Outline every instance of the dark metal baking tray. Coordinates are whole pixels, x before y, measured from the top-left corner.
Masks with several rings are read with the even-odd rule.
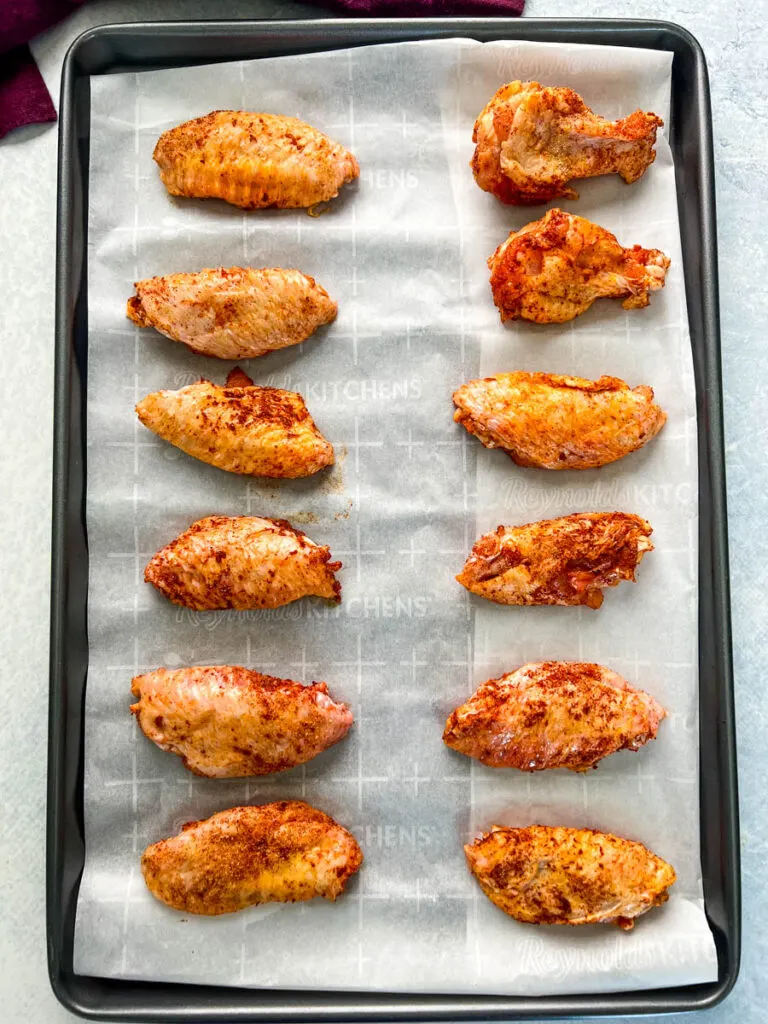
[[[52,577],[47,864],[47,937],[50,980],[57,998],[73,1012],[96,1019],[135,1021],[316,1021],[505,1019],[670,1012],[710,1007],[725,997],[737,979],[740,951],[740,895],[737,791],[733,703],[711,110],[705,57],[697,41],[685,30],[670,23],[642,21],[470,19],[240,21],[107,25],[85,32],[73,44],[64,60],[60,105]],[[85,402],[87,367],[87,224],[91,75],[289,54],[386,42],[459,36],[481,40],[512,39],[641,47],[674,52],[670,140],[675,159],[688,307],[697,389],[700,500],[700,733],[701,853],[706,911],[717,945],[719,976],[712,984],[613,994],[545,997],[448,996],[250,990],[113,980],[76,975],[73,971],[73,941],[77,895],[84,862],[83,813],[83,713],[88,661],[87,622],[88,552],[85,519]]]

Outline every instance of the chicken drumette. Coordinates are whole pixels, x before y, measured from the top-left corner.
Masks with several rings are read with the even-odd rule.
[[[225,386],[218,386],[204,379],[175,391],[162,391],[149,394],[136,407],[137,415],[144,426],[193,457],[226,471],[240,474],[276,478],[296,478],[309,476],[334,463],[334,449],[318,430],[300,394],[278,388],[257,386],[241,369],[235,368],[228,376]]]
[[[131,708],[143,733],[162,749],[180,756],[184,764],[194,774],[211,778],[232,778],[270,774],[303,764],[343,738],[354,721],[349,706],[332,701],[324,681],[305,686],[291,680],[270,677],[240,666],[194,666],[170,671],[164,667],[132,679],[132,693],[139,699]]]
[[[309,207],[335,197],[343,184],[359,177],[359,166],[351,153],[313,127],[293,117],[233,110],[217,110],[164,132],[157,142],[153,156],[160,168],[161,178],[170,194],[196,198],[218,198],[246,209],[273,207],[286,208]]]
[[[314,279],[294,269],[233,267],[201,270],[193,273],[179,273],[135,282],[136,295],[127,301],[127,315],[137,326],[154,328],[165,336],[188,346],[192,351],[209,356],[232,360],[253,358],[306,340],[318,327],[334,320],[337,314],[337,305]]]
[[[342,563],[330,561],[330,548],[316,544],[286,521],[247,516],[232,517],[213,515],[199,520],[153,556],[145,569],[144,578],[174,603],[198,611],[221,609],[243,610],[278,607],[307,596],[317,596],[340,602],[341,585],[334,576]]]
[[[628,310],[648,306],[650,292],[663,288],[670,259],[661,251],[639,247],[623,248],[611,232],[587,220],[555,208],[541,218],[512,233],[488,260],[493,298],[503,320],[524,319],[540,323],[557,323],[570,320],[584,312],[599,298],[624,298],[623,307]]]
[[[496,603],[508,605],[585,605],[598,609],[603,601],[602,588],[615,586],[623,580],[634,581],[636,568],[645,553],[654,548],[649,538],[652,529],[640,516],[618,512],[597,512],[576,514],[514,527],[499,526],[496,531],[483,536],[475,544],[457,580],[470,591]]]
[[[453,400],[457,407],[454,418],[487,447],[502,449],[519,466],[553,469],[587,469],[607,465],[642,447],[660,431],[666,421],[666,414],[653,401],[653,390],[646,385],[631,389],[621,379],[604,376],[595,381],[575,377],[517,371],[468,382],[454,392]]]
[[[677,880],[674,869],[640,843],[593,830],[534,825],[522,828],[496,827],[464,848],[469,866],[487,897],[504,912],[524,923],[579,925],[613,921],[625,930],[632,929],[636,917],[668,900],[668,888]]]
[[[567,87],[543,87],[539,83],[515,81],[500,88],[475,121],[473,137],[476,147],[471,165],[478,186],[507,204],[522,205],[545,203],[557,197],[575,199],[579,194],[567,185],[568,180],[617,173],[628,183],[638,180],[654,160],[656,135],[663,122],[657,115],[639,110],[618,121],[608,121],[594,114],[577,93]]]
[[[649,694],[631,687],[621,676],[602,666],[588,663],[545,662],[526,664],[505,676],[485,682],[467,702],[454,710],[447,720],[443,738],[448,746],[491,767],[508,767],[530,772],[558,767],[582,772],[596,765],[601,759],[622,749],[635,750],[656,736],[658,726],[667,713]]]
[[[235,912],[261,903],[305,901],[319,896],[334,901],[343,891],[350,876],[358,871],[363,860],[361,849],[352,835],[326,814],[301,801],[283,801],[259,806],[242,806],[219,812],[206,820],[187,823],[180,834],[147,846],[141,859],[141,870],[150,892],[159,900],[182,912],[209,916]]]

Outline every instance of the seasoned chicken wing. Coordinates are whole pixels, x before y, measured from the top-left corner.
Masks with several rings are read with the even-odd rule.
[[[161,134],[152,156],[159,166],[162,180],[170,194],[195,198],[218,198],[245,209],[310,207],[335,197],[343,185],[359,176],[359,166],[351,153],[313,127],[293,117],[231,110],[218,110],[182,124]]]
[[[334,449],[318,430],[300,394],[277,388],[256,386],[242,370],[236,368],[228,375],[226,384],[222,387],[204,379],[175,391],[162,391],[149,394],[136,406],[137,415],[144,426],[193,457],[226,471],[240,474],[276,478],[296,478],[309,476],[334,463]]]
[[[164,750],[181,756],[184,766],[197,775],[213,778],[233,778],[271,774],[305,763],[344,737],[354,721],[349,706],[332,701],[325,681],[306,686],[291,680],[270,677],[237,665],[191,667],[174,670],[161,668],[132,679],[132,692],[139,700],[130,707],[145,735]]]
[[[653,390],[646,385],[631,389],[621,379],[604,376],[595,381],[575,377],[517,371],[468,382],[453,393],[453,400],[457,408],[453,418],[489,448],[501,448],[520,466],[553,469],[587,469],[607,465],[642,447],[660,431],[666,421],[666,414],[653,401]]]
[[[504,912],[524,923],[578,925],[615,921],[624,930],[631,930],[637,917],[668,900],[668,890],[677,878],[674,869],[640,843],[593,830],[534,825],[522,828],[495,827],[464,848],[469,866],[487,897]]]
[[[477,185],[507,204],[522,205],[545,203],[555,198],[578,199],[578,193],[567,185],[568,180],[617,173],[629,184],[639,179],[654,160],[656,135],[663,122],[657,115],[638,110],[615,123],[595,115],[576,92],[566,87],[544,87],[536,82],[513,81],[499,89],[475,122],[473,137],[476,147],[471,164]]]
[[[466,703],[455,709],[447,720],[443,738],[446,745],[491,767],[510,767],[529,772],[560,767],[580,772],[596,766],[601,759],[622,749],[636,750],[656,737],[658,726],[667,713],[649,694],[631,687],[621,676],[602,666],[588,663],[544,662],[526,664],[512,672],[483,684]]]
[[[470,591],[496,603],[508,605],[585,605],[598,609],[604,600],[601,588],[615,586],[623,580],[635,581],[635,571],[645,552],[653,549],[650,524],[636,515],[617,512],[596,512],[575,514],[516,527],[499,526],[496,531],[483,536],[475,544],[457,580]]]
[[[234,912],[262,903],[306,901],[320,896],[333,901],[343,892],[348,879],[359,870],[363,857],[355,838],[331,817],[301,801],[282,801],[259,806],[241,806],[219,812],[205,820],[187,823],[180,834],[150,845],[143,853],[140,866],[147,886],[154,897],[181,912],[211,916]]]
[[[135,282],[136,295],[127,302],[127,317],[142,327],[152,327],[167,337],[184,344],[199,354],[231,360],[254,358],[276,350],[303,342],[320,326],[332,322],[337,314],[337,305],[314,279],[294,269],[233,267],[201,270],[194,273],[179,273]]]
[[[520,318],[539,323],[556,323],[568,321],[583,313],[599,298],[624,298],[623,307],[628,310],[648,306],[650,292],[663,288],[670,259],[660,250],[642,248],[638,245],[625,249],[609,231],[583,218],[552,208],[542,219],[530,223],[510,235],[488,260],[493,298],[503,321]]]
[[[198,611],[225,609],[243,610],[278,607],[307,596],[317,596],[340,602],[341,584],[334,578],[342,563],[330,561],[330,548],[316,544],[287,521],[247,516],[232,517],[211,515],[196,522],[169,544],[154,555],[146,567],[144,577],[174,603]]]

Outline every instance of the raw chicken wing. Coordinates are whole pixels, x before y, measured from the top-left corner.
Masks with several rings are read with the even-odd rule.
[[[152,327],[167,337],[184,344],[199,354],[231,360],[252,358],[305,341],[319,326],[332,322],[337,314],[337,305],[314,279],[294,269],[234,267],[202,270],[194,273],[179,273],[135,282],[136,295],[128,300],[127,316],[140,327]]]
[[[585,663],[545,662],[526,664],[505,676],[485,682],[467,702],[453,711],[447,720],[443,740],[448,746],[491,767],[509,767],[529,772],[559,767],[582,772],[596,765],[601,759],[622,749],[636,750],[657,735],[658,726],[667,713],[649,694],[631,687],[621,676],[600,665]]]
[[[279,607],[306,596],[318,596],[340,603],[341,585],[334,576],[342,563],[330,561],[330,548],[316,544],[286,521],[247,516],[232,517],[213,515],[199,520],[153,556],[145,569],[144,580],[152,584],[174,603],[198,611],[225,609],[243,610]]]
[[[195,198],[218,198],[245,209],[310,207],[335,197],[343,185],[359,176],[359,166],[351,153],[313,127],[293,117],[231,110],[218,110],[182,124],[162,134],[152,155],[160,168],[161,178],[170,194]]]
[[[653,390],[646,385],[631,389],[620,379],[604,376],[595,381],[575,377],[517,371],[468,382],[454,392],[453,399],[457,409],[453,417],[488,448],[501,448],[520,466],[553,469],[587,469],[607,465],[642,447],[660,431],[666,420],[666,414],[653,401]]]
[[[533,825],[522,828],[495,827],[464,848],[469,866],[487,897],[504,912],[523,923],[581,925],[613,921],[625,930],[631,929],[637,917],[668,900],[668,888],[677,880],[674,869],[640,843],[592,830]]]
[[[195,458],[229,472],[247,475],[277,478],[296,478],[309,476],[334,463],[333,447],[318,430],[300,394],[278,388],[257,386],[237,367],[229,375],[223,388],[204,379],[175,391],[162,391],[149,394],[135,408],[142,424],[164,439]]]
[[[270,774],[303,764],[343,738],[354,722],[349,706],[332,701],[325,682],[304,686],[294,681],[267,676],[240,666],[221,665],[156,670],[132,679],[132,692],[139,701],[130,707],[145,735],[162,749],[181,756],[184,766],[197,775],[213,778],[232,778]]]
[[[262,903],[306,901],[320,896],[333,901],[343,892],[348,879],[359,870],[363,857],[355,838],[328,815],[301,801],[282,801],[259,806],[242,806],[219,812],[205,820],[187,823],[180,834],[148,846],[142,855],[141,870],[151,894],[171,907],[186,913],[212,916],[234,912]]]
[[[508,605],[585,605],[598,609],[604,599],[600,588],[615,586],[623,580],[634,581],[636,568],[645,552],[654,549],[648,537],[653,529],[640,516],[618,512],[596,512],[575,514],[516,527],[499,526],[496,531],[483,536],[475,544],[457,580],[470,591],[496,603]]]
[[[508,204],[521,205],[545,203],[557,197],[576,199],[579,194],[567,185],[568,180],[617,173],[628,183],[638,180],[654,160],[656,135],[663,122],[657,115],[638,110],[623,119],[613,122],[595,115],[576,92],[566,87],[543,87],[539,83],[515,81],[501,87],[480,114],[474,126],[473,141],[476,147],[471,165],[478,186]]]
[[[488,260],[493,298],[503,320],[524,319],[539,323],[556,323],[568,321],[583,313],[599,298],[624,298],[623,307],[628,310],[648,306],[650,292],[663,288],[670,259],[660,250],[642,248],[638,245],[625,249],[609,231],[583,218],[552,208],[542,219],[530,223],[510,235]]]

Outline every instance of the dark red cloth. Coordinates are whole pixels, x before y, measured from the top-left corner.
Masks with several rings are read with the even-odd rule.
[[[525,0],[324,0],[327,6],[353,16],[386,17],[439,17],[462,16],[520,16],[523,12]]]
[[[57,115],[51,98],[26,44],[35,36],[63,19],[84,0],[0,0],[0,138],[15,128],[28,124],[54,121]],[[523,11],[525,0],[321,0],[321,6],[327,6],[351,16],[396,17],[480,16],[519,16]]]
[[[56,121],[56,112],[49,93],[26,44],[34,37],[52,26],[72,12],[84,0],[0,0],[0,138],[15,128],[27,124]]]
[[[28,46],[19,46],[9,52],[0,54],[0,138],[17,127],[24,125],[55,121],[57,115],[51,98],[30,52]]]
[[[27,43],[34,37],[60,21],[84,0],[0,0],[0,52],[5,52]]]

